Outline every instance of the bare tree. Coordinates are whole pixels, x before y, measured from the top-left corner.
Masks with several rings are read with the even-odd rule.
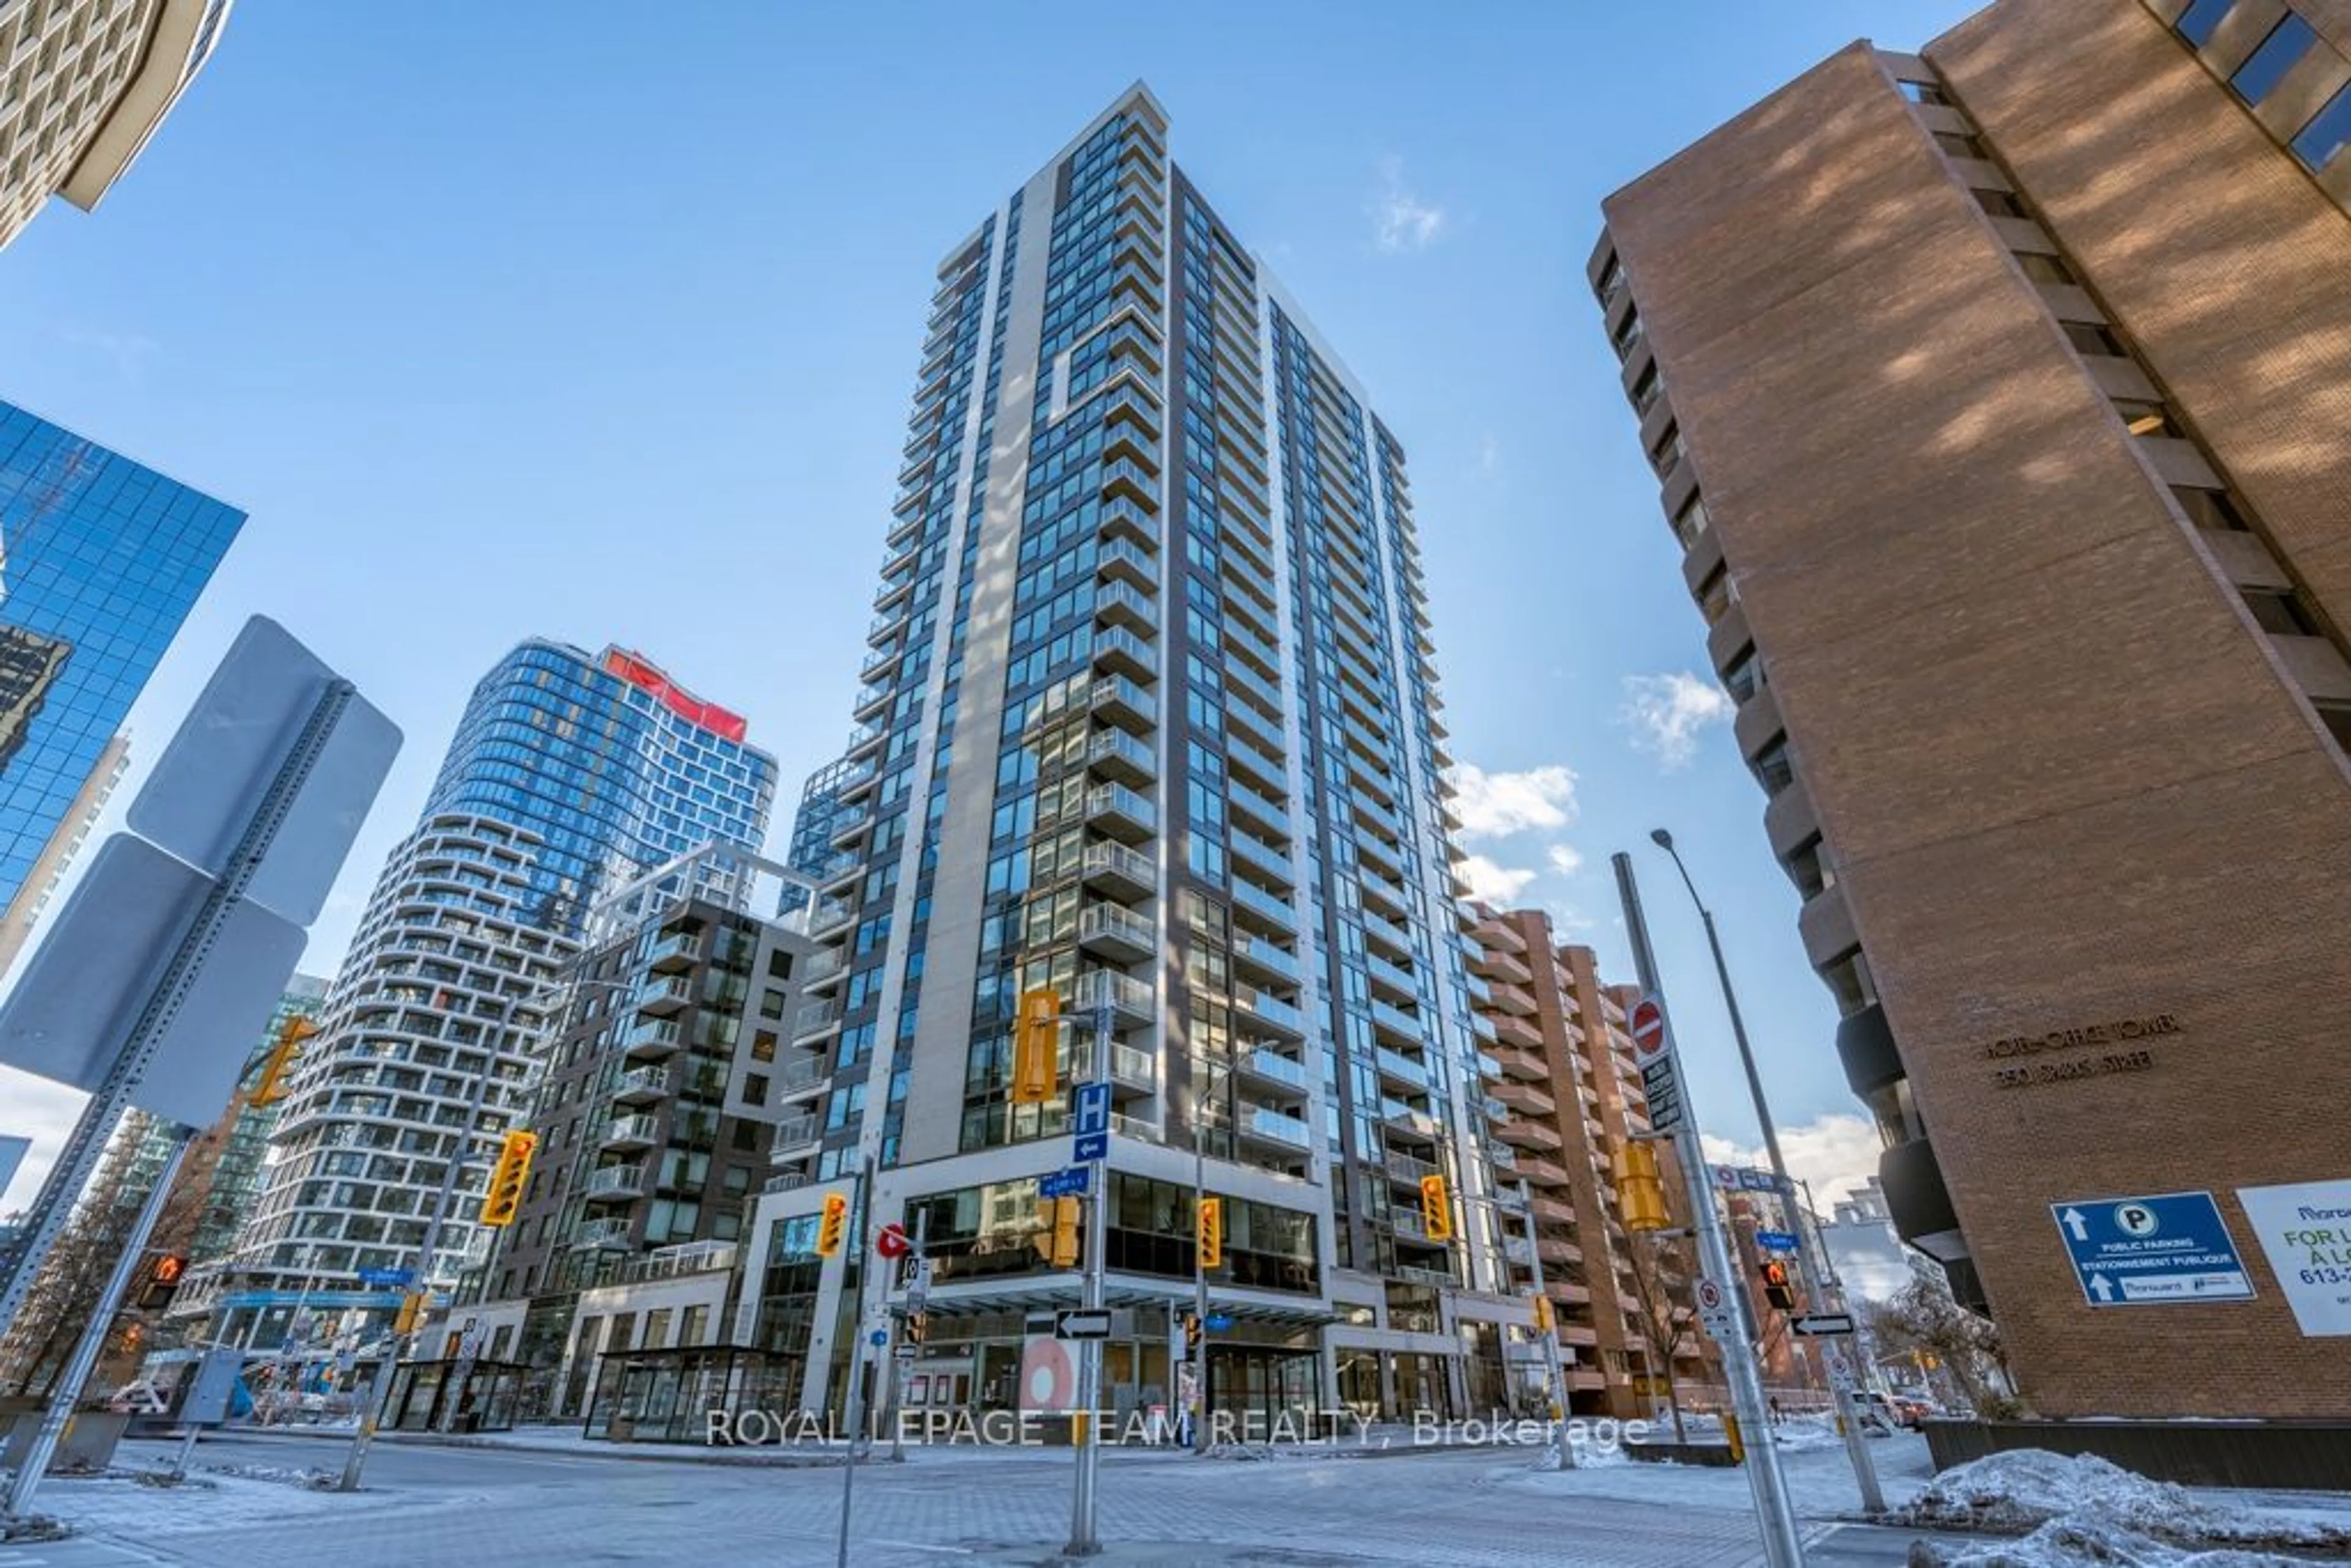
[[[1686,1239],[1664,1231],[1629,1236],[1625,1250],[1638,1311],[1627,1316],[1628,1324],[1640,1335],[1650,1378],[1664,1375],[1677,1444],[1687,1439],[1675,1372],[1677,1345],[1694,1330],[1689,1324],[1695,1310],[1691,1298],[1693,1270]]]
[[[1981,1416],[2011,1414],[2017,1406],[2009,1394],[2008,1359],[1997,1328],[1991,1321],[1959,1306],[1942,1281],[1920,1276],[1888,1300],[1868,1303],[1868,1331],[1882,1352],[1916,1354],[1933,1358],[1948,1372],[1965,1399]]]

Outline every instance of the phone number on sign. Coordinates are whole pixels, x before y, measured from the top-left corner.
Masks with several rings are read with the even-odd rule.
[[[2152,1051],[2140,1051],[2114,1053],[1995,1070],[1991,1076],[1995,1086],[2007,1088],[2081,1079],[2116,1073],[2150,1070],[2154,1062]]]

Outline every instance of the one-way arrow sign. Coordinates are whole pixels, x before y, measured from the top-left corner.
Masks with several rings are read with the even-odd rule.
[[[1792,1333],[1800,1336],[1816,1336],[1849,1334],[1855,1332],[1855,1320],[1848,1313],[1815,1313],[1791,1318],[1789,1325]]]

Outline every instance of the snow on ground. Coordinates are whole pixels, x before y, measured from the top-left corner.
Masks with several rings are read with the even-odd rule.
[[[2222,1493],[2193,1494],[2180,1486],[2147,1479],[2094,1456],[2066,1457],[2037,1449],[2001,1453],[1942,1472],[1897,1513],[1902,1522],[1923,1528],[2034,1533],[2002,1549],[2011,1554],[1952,1559],[1984,1568],[2040,1568],[2040,1564],[2205,1563],[2214,1548],[2351,1551],[2351,1524],[2313,1510],[2278,1511],[2249,1506]],[[2234,1561],[2266,1563],[2282,1559],[2240,1555],[2214,1559],[2214,1567]],[[2156,1543],[2207,1553],[2185,1559]]]
[[[1559,1496],[1593,1496],[1669,1506],[1735,1510],[1752,1508],[1752,1490],[1744,1469],[1623,1461],[1593,1464],[1567,1472],[1537,1469],[1531,1459],[1489,1472],[1483,1483],[1501,1490]],[[1799,1515],[1817,1520],[1859,1517],[1862,1506],[1858,1485],[1842,1445],[1833,1435],[1829,1443],[1782,1447],[1782,1468]],[[1898,1507],[1924,1488],[1931,1475],[1931,1464],[1924,1437],[1906,1433],[1871,1440],[1868,1447],[1888,1503]]]
[[[1939,1568],[2302,1568],[2308,1560],[2233,1549],[2202,1552],[2175,1549],[2141,1536],[2093,1522],[2053,1521],[2022,1539],[1929,1555],[1914,1548],[1913,1564],[1934,1563]]]
[[[138,1471],[118,1469],[101,1476],[47,1479],[38,1492],[34,1511],[68,1523],[77,1534],[99,1531],[129,1539],[311,1518],[329,1511],[341,1518],[356,1511],[394,1510],[404,1513],[480,1500],[465,1493],[362,1492],[344,1495],[301,1484],[294,1468],[272,1475],[277,1467],[198,1467],[179,1485],[141,1484]]]

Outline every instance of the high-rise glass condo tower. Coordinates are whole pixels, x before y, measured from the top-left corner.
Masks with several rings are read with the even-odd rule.
[[[1018,1383],[1024,1307],[1076,1301],[1077,1280],[1039,1258],[1037,1179],[1071,1161],[1070,1082],[1098,1072],[1113,1086],[1108,1245],[1114,1297],[1143,1308],[1110,1396],[1142,1403],[1173,1395],[1168,1316],[1192,1304],[1194,1173],[1225,1203],[1226,1257],[1207,1285],[1242,1327],[1217,1339],[1210,1382],[1223,1408],[1441,1407],[1499,1393],[1506,1322],[1492,1251],[1433,1236],[1420,1224],[1419,1176],[1484,1191],[1483,1162],[1462,1157],[1485,1134],[1447,849],[1441,723],[1403,451],[1353,377],[1167,155],[1165,113],[1137,85],[953,248],[938,274],[841,801],[814,957],[788,1049],[823,1060],[832,1074],[821,1124],[782,1143],[749,1260],[763,1350],[809,1356],[805,1404],[837,1396],[847,1340],[842,1264],[818,1266],[808,1248],[821,1191],[871,1156],[882,1165],[881,1218],[925,1222],[937,1272],[929,1348],[946,1388],[984,1399]],[[1068,1015],[1060,1092],[1042,1107],[1010,1103],[1011,1027],[1023,992],[1053,989]]]
[[[245,520],[246,514],[9,404],[0,402],[0,905],[12,901],[93,778],[131,706]]]
[[[760,848],[774,797],[776,767],[770,755],[746,744],[743,717],[689,694],[643,656],[614,646],[597,655],[542,638],[520,643],[483,679],[472,695],[427,802],[427,813],[478,813],[530,831],[541,840],[529,877],[550,926],[575,936],[607,875],[632,876],[716,841]]]
[[[689,695],[639,655],[611,648],[601,657],[534,638],[503,659],[474,692],[415,833],[391,855],[274,1134],[268,1188],[241,1236],[232,1270],[284,1290],[372,1267],[410,1267],[445,1162],[472,1142],[476,1154],[529,1114],[544,1032],[580,946],[587,897],[613,872],[625,875],[673,861],[672,842],[758,844],[766,837],[774,761],[747,744],[741,717]],[[434,1263],[434,1278],[447,1284],[486,1259],[487,1234],[473,1224],[486,1165],[473,1169]],[[600,988],[580,1004],[593,1017],[610,1012],[613,994]]]

